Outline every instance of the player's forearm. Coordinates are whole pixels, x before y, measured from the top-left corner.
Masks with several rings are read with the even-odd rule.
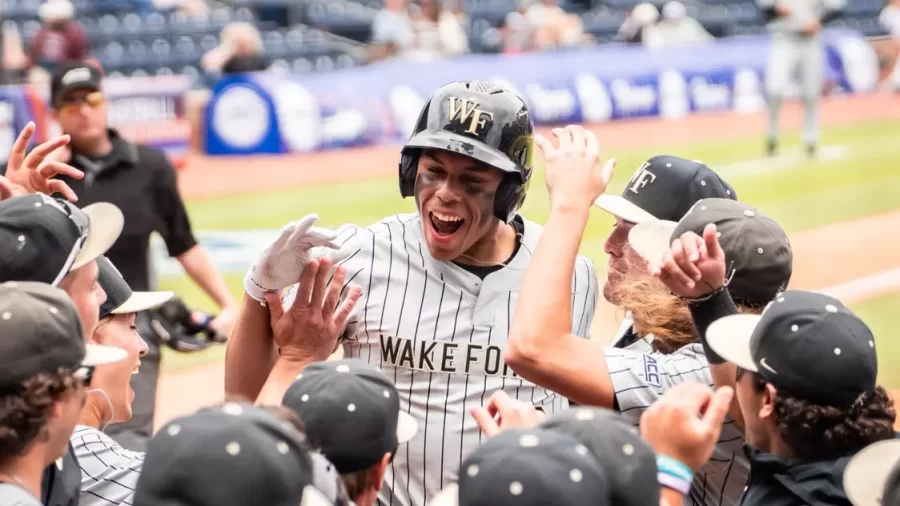
[[[222,309],[236,306],[236,302],[230,293],[223,278],[213,265],[209,257],[200,245],[196,245],[177,257],[177,259],[191,279],[200,286],[203,291]]]
[[[510,330],[505,360],[519,376],[581,404],[612,407],[614,393],[606,366],[603,348],[598,344],[573,335],[571,326],[572,302],[572,276],[582,235],[589,215],[589,210],[566,208],[555,208],[550,215],[523,281]]]
[[[571,287],[573,271],[582,236],[589,214],[589,210],[562,208],[552,210],[523,280],[509,335],[509,346],[514,355],[536,356],[551,348],[563,346],[567,339],[577,339],[571,335],[572,293]]]
[[[315,362],[315,360],[288,360],[283,357],[279,357],[275,362],[269,375],[258,396],[254,402],[258,405],[281,405],[284,394],[297,377],[305,368],[308,365]]]
[[[273,367],[277,353],[270,325],[268,309],[250,297],[245,295],[238,317],[227,344],[225,360],[225,392],[227,398],[238,397],[249,399],[256,399],[264,385]]]

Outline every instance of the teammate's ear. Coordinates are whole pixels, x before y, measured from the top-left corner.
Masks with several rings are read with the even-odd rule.
[[[775,409],[774,406],[775,400],[777,396],[777,391],[773,385],[766,383],[765,388],[761,393],[760,411],[759,415],[761,419],[767,419],[773,417]]]
[[[375,490],[380,491],[384,483],[384,478],[388,466],[392,459],[392,453],[386,453],[380,462],[371,468],[371,472],[376,474],[370,482],[375,484]]]

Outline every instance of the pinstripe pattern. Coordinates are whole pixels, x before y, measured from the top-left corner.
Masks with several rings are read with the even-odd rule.
[[[606,348],[605,353],[608,367],[620,410],[625,418],[638,426],[642,412],[669,389],[680,382],[693,381],[715,386],[701,344],[690,344],[669,355],[652,352],[647,340],[639,340],[627,348]],[[712,506],[729,506],[738,505],[749,476],[749,464],[742,450],[743,433],[731,418],[727,418],[713,455],[706,465],[695,476],[690,495],[685,504]]]
[[[95,428],[78,425],[73,432],[70,441],[82,471],[81,494],[79,500],[80,506],[132,505],[134,491],[141,471],[144,459],[143,453],[126,450],[108,436]]]
[[[502,389],[522,400],[539,401],[548,414],[567,408],[569,401],[516,376],[502,359],[519,288],[542,228],[526,220],[521,248],[508,265],[483,279],[452,263],[438,262],[429,256],[417,214],[393,215],[369,227],[344,226],[339,232],[339,240],[343,242],[341,257],[356,253],[345,262],[350,277],[357,273],[354,283],[362,285],[364,296],[352,319],[360,321],[354,333],[344,341],[345,354],[379,365],[394,381],[402,397],[400,406],[417,420],[420,428],[415,438],[398,451],[386,475],[386,486],[378,497],[382,503],[399,506],[423,505],[446,485],[454,481],[460,461],[481,441],[480,431],[466,410],[484,404],[493,392]],[[572,327],[575,334],[588,338],[597,300],[597,280],[592,262],[579,256],[572,281],[573,303]]]

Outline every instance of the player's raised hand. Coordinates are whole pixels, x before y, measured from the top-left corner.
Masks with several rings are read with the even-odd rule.
[[[326,360],[337,348],[339,337],[346,327],[350,316],[361,294],[361,287],[353,285],[348,287],[345,298],[341,301],[341,294],[346,277],[346,269],[342,266],[337,267],[329,283],[329,275],[334,265],[330,258],[309,261],[302,273],[293,304],[287,309],[282,305],[280,295],[274,292],[266,292],[265,297],[270,308],[270,319],[276,344],[279,348],[282,357],[304,361],[315,361]]]
[[[65,135],[52,139],[37,146],[30,153],[26,154],[27,148],[36,128],[34,122],[29,122],[16,139],[9,156],[6,175],[10,182],[21,187],[28,193],[35,193],[39,192],[47,194],[60,193],[67,199],[73,202],[77,201],[77,197],[72,189],[64,182],[53,178],[59,175],[65,175],[80,180],[83,176],[83,172],[56,158],[55,154],[69,144],[70,137]]]
[[[558,146],[539,134],[534,140],[543,153],[546,161],[546,181],[552,204],[577,206],[588,210],[593,203],[605,190],[612,176],[616,161],[612,158],[601,165],[599,143],[595,134],[576,124],[552,131],[559,141]]]
[[[715,391],[708,386],[698,383],[685,382],[679,384],[672,388],[641,415],[640,428],[642,438],[649,443],[656,453],[676,459],[689,467],[695,472],[701,468],[711,456],[719,437],[722,425],[734,393],[730,387],[721,387]]]
[[[676,295],[687,298],[699,298],[723,287],[726,280],[726,263],[725,254],[718,240],[715,224],[710,224],[705,227],[702,238],[692,232],[687,232],[672,242],[670,250],[665,253],[660,263],[649,262],[650,274],[659,279]]]
[[[492,437],[503,430],[511,428],[528,428],[537,426],[544,421],[545,417],[544,413],[538,410],[531,404],[512,399],[504,391],[497,391],[491,397],[487,406],[471,408],[470,413],[484,434],[488,437]]]
[[[278,292],[297,282],[303,272],[304,266],[314,257],[313,248],[337,249],[337,245],[333,242],[337,234],[330,230],[314,227],[319,217],[313,213],[297,221],[289,223],[282,228],[279,237],[264,250],[245,275],[244,283],[246,293],[262,304],[266,304],[266,292]]]

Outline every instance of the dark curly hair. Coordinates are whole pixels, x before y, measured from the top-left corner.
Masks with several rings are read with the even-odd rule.
[[[16,386],[0,390],[0,466],[14,458],[24,455],[48,423],[51,406],[75,390],[79,384],[71,370],[61,369],[54,373],[42,373]]]
[[[781,390],[777,391],[774,403],[774,415],[780,437],[800,460],[831,460],[850,455],[875,442],[895,438],[894,426],[896,415],[893,399],[883,387],[877,386],[875,391],[849,407],[844,408],[820,405],[794,396]],[[767,382],[757,374],[753,372],[753,386],[758,391],[763,391]]]

